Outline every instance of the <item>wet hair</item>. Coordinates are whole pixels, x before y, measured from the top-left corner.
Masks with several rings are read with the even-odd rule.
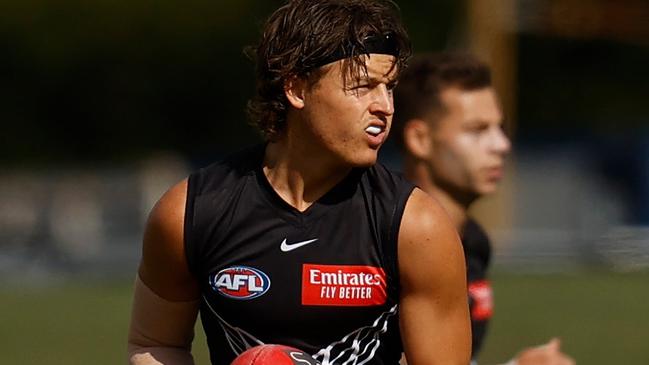
[[[468,53],[451,52],[416,55],[409,63],[408,69],[402,73],[394,95],[395,114],[393,121],[393,135],[397,145],[403,148],[403,130],[406,122],[413,119],[420,119],[435,123],[438,118],[444,114],[445,108],[440,98],[441,93],[445,90],[451,88],[457,88],[464,91],[470,91],[482,89],[492,85],[490,68],[487,64]]]
[[[252,122],[262,133],[266,140],[272,140],[282,134],[286,127],[286,119],[289,103],[285,95],[284,83],[294,77],[301,78],[308,81],[309,85],[314,85],[324,74],[322,66],[343,58],[342,69],[343,81],[356,80],[367,74],[364,56],[370,53],[387,53],[395,56],[395,61],[388,73],[393,71],[395,67],[397,73],[404,68],[411,52],[409,39],[400,19],[398,7],[394,2],[386,0],[290,0],[272,14],[266,21],[259,44],[248,48],[247,52],[256,62],[256,95],[248,102],[248,113]],[[389,47],[375,48],[376,40],[383,41],[388,40]],[[376,49],[390,49],[386,52],[375,52]]]

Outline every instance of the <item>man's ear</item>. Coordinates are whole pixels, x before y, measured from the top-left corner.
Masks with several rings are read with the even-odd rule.
[[[420,119],[411,119],[405,123],[403,131],[404,145],[407,152],[411,155],[418,159],[428,159],[432,152],[432,131],[428,122]]]
[[[305,93],[307,85],[306,81],[296,76],[293,76],[284,82],[284,91],[287,99],[292,106],[297,109],[301,109],[305,106],[304,99]]]

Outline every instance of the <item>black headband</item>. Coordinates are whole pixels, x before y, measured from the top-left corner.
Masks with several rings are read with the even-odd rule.
[[[387,33],[380,35],[371,35],[364,38],[358,48],[356,45],[350,44],[344,45],[338,48],[337,51],[316,63],[315,67],[317,68],[336,61],[362,54],[384,54],[398,57],[399,53],[399,48],[393,33]]]

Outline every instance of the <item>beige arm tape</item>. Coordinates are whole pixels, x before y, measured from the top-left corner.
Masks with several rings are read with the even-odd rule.
[[[194,334],[193,330],[197,315],[199,300],[177,302],[167,300],[159,296],[144,284],[138,275],[136,279],[130,325],[128,335],[128,352],[129,364],[134,365],[193,365],[194,363],[191,353],[191,345]]]

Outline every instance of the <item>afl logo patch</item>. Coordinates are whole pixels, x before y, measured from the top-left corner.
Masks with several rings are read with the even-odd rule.
[[[233,266],[222,270],[217,273],[210,276],[209,281],[213,290],[226,297],[241,300],[247,300],[256,298],[265,294],[270,289],[270,279],[265,273],[255,268],[244,266]]]

